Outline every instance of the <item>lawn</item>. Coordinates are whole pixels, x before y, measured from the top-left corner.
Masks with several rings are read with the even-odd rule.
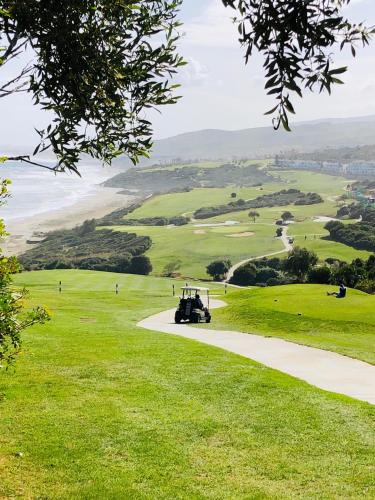
[[[160,279],[79,271],[46,271],[22,274],[16,280],[32,289],[32,301],[49,305],[54,319],[46,326],[32,328],[25,336],[24,351],[14,370],[2,371],[0,377],[0,498],[101,498],[105,499],[136,498],[190,499],[195,498],[371,498],[375,494],[373,479],[374,447],[373,406],[313,388],[307,384],[230,353],[185,339],[141,330],[135,326],[139,319],[173,305],[175,301],[170,295],[171,281]],[[121,285],[119,296],[113,294],[116,281]],[[58,280],[63,282],[63,294],[58,294]]]
[[[150,236],[152,240],[152,248],[145,254],[151,259],[154,274],[160,275],[167,264],[174,262],[180,262],[178,272],[185,276],[204,279],[208,277],[206,273],[206,266],[211,262],[217,259],[230,258],[234,264],[252,256],[260,256],[267,253],[282,251],[284,247],[281,241],[275,238],[275,229],[272,225],[260,224],[251,224],[248,219],[247,223],[234,226],[216,227],[197,227],[193,224],[177,227],[171,227],[161,226],[157,227],[145,226],[132,226],[131,230],[140,236],[145,235]],[[116,226],[111,228],[120,231],[130,231],[127,226]],[[251,234],[239,237],[233,236],[245,233]],[[198,221],[204,223],[210,223],[210,221]]]
[[[295,237],[296,244],[314,250],[322,260],[331,257],[350,261],[357,257],[366,258],[370,253],[356,250],[343,244],[322,239],[329,234],[324,228],[324,223],[313,222],[312,218],[316,216],[335,216],[337,211],[336,198],[343,193],[348,181],[340,177],[334,177],[313,172],[277,171],[272,174],[281,181],[252,188],[241,188],[237,187],[196,189],[189,192],[165,194],[151,198],[125,218],[137,219],[151,217],[168,217],[185,214],[191,217],[195,210],[202,207],[226,204],[232,200],[231,193],[236,192],[237,198],[252,199],[264,194],[294,187],[306,192],[315,191],[322,195],[324,202],[316,205],[275,207],[258,209],[259,216],[254,224],[248,215],[249,210],[226,214],[205,220],[194,221],[183,227],[121,226],[110,228],[121,231],[132,231],[141,236],[150,236],[153,243],[152,247],[147,253],[152,262],[154,275],[161,275],[168,264],[175,263],[180,267],[176,270],[184,276],[207,279],[206,266],[215,259],[229,258],[233,264],[246,259],[282,251],[283,245],[275,236],[276,231],[275,222],[286,209],[293,213],[296,223],[290,227],[289,234]],[[197,228],[196,223],[207,224],[223,223],[231,219],[240,223],[235,226]],[[233,237],[233,233],[255,233],[246,237]],[[211,166],[218,166],[214,161]]]
[[[199,188],[188,192],[167,194],[157,196],[145,201],[142,206],[126,216],[125,219],[137,219],[149,217],[168,217],[185,214],[192,216],[195,210],[204,207],[225,204],[232,202],[231,193],[235,192],[238,198],[248,199],[257,197],[263,193],[258,188],[240,188],[232,186],[228,188]],[[271,193],[274,189],[274,183],[267,186]],[[266,190],[266,187],[262,189]]]
[[[240,331],[284,338],[291,341],[332,351],[369,362],[375,365],[375,297],[356,290],[349,290],[347,298],[340,300],[326,295],[326,291],[335,291],[335,287],[320,285],[289,285],[280,287],[256,288],[230,292],[227,296],[228,307],[215,311],[213,324],[215,328],[236,330]]]

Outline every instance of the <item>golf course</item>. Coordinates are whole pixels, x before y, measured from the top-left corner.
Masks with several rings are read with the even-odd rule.
[[[26,272],[17,277],[16,284],[31,290],[30,304],[45,304],[53,319],[46,325],[31,327],[24,336],[23,350],[15,368],[0,372],[0,459],[1,467],[0,498],[177,498],[348,498],[371,497],[375,494],[373,479],[374,449],[374,406],[347,397],[320,390],[304,382],[237,355],[187,339],[145,330],[135,325],[152,314],[177,306],[177,297],[172,297],[172,284],[178,287],[180,282],[161,278],[72,270]],[[231,291],[224,299],[222,287],[216,286],[211,293],[228,302],[228,307],[214,312],[215,328],[224,327],[230,315],[231,327],[251,332],[246,317],[257,318],[256,331],[284,337],[287,323],[297,311],[302,312],[304,325],[288,339],[310,345],[309,331],[316,333],[319,345],[342,353],[344,348],[337,339],[344,319],[357,328],[349,342],[349,333],[344,332],[347,353],[366,360],[359,329],[366,327],[368,362],[373,340],[372,298],[350,291],[347,301],[354,301],[355,311],[342,317],[345,308],[333,309],[336,299],[322,296],[324,289],[289,287],[283,289]],[[327,301],[326,310],[310,312],[320,301]],[[259,313],[273,311],[273,321]],[[115,284],[119,284],[119,294],[115,294]],[[248,304],[245,315],[242,306]]]
[[[337,290],[336,285],[301,284],[239,287],[213,281],[205,269],[213,260],[228,259],[233,266],[270,255],[282,259],[297,245],[316,252],[317,270],[328,257],[349,263],[359,256],[364,267],[371,253],[329,239],[325,223],[334,219],[349,180],[312,172],[266,170],[256,173],[268,181],[251,186],[202,187],[146,196],[132,208],[121,213],[110,226],[90,220],[75,229],[54,234],[28,255],[30,267],[43,257],[43,250],[54,258],[57,251],[70,257],[70,267],[80,260],[96,266],[111,257],[125,266],[150,260],[151,266],[141,274],[62,268],[68,260],[49,260],[52,269],[17,273],[13,286],[30,290],[25,307],[44,306],[52,318],[47,324],[31,326],[23,335],[23,348],[14,366],[0,372],[0,498],[143,498],[374,498],[374,436],[373,375],[375,368],[375,296],[349,287],[344,301],[327,295]],[[189,326],[174,324],[174,312],[179,302],[180,288],[186,285],[209,287],[212,303],[212,323]],[[293,216],[276,236],[276,222],[288,210]],[[220,162],[201,163],[204,175],[220,167]],[[179,218],[183,223],[157,225],[154,220]],[[302,199],[302,203],[284,204],[283,197]],[[343,224],[356,224],[358,220],[343,220]],[[144,172],[153,176],[155,168]]]
[[[182,226],[158,226],[132,225],[130,229],[140,236],[150,236],[153,244],[146,254],[153,263],[153,275],[161,275],[168,264],[173,263],[180,274],[187,277],[207,279],[206,266],[215,259],[229,258],[233,264],[250,258],[284,251],[284,245],[276,235],[275,221],[286,211],[290,211],[294,217],[294,222],[288,229],[288,235],[294,238],[296,244],[315,251],[320,259],[334,258],[346,261],[370,256],[369,252],[355,249],[328,239],[329,233],[324,227],[329,218],[335,217],[338,207],[338,198],[344,194],[348,180],[319,173],[290,171],[269,171],[270,175],[279,181],[253,187],[199,188],[187,192],[162,194],[150,197],[138,208],[125,216],[124,219],[140,220],[155,217],[185,216],[190,218],[190,222]],[[233,201],[232,193],[236,193],[236,199],[253,200],[260,196],[292,188],[306,192],[316,192],[323,198],[323,203],[308,205],[293,205],[266,207],[257,209],[258,217],[254,220],[250,218],[248,209],[204,219],[195,219],[194,212],[201,208],[226,204]],[[130,226],[110,226],[115,231],[129,231]],[[212,164],[211,169],[217,168],[219,164]]]

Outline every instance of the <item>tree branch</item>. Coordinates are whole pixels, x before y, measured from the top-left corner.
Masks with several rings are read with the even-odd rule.
[[[26,155],[20,155],[22,156],[8,157],[7,158],[8,161],[19,161],[42,168],[55,172],[55,173],[59,172],[58,166],[52,167],[36,162],[30,160],[30,156]]]

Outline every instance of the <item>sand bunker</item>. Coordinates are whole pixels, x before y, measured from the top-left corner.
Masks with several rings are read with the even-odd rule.
[[[238,233],[227,235],[228,237],[239,238],[250,237],[255,235],[255,233],[253,232],[241,232],[243,233]]]
[[[330,217],[324,216],[316,216],[312,218],[314,222],[323,223],[329,222],[332,221],[337,221],[338,219]]]
[[[199,235],[206,234],[206,231],[202,230],[195,230],[194,233],[195,234]]]

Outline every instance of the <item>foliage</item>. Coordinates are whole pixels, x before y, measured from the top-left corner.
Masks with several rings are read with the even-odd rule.
[[[145,270],[152,269],[148,259],[143,259],[143,254],[151,247],[151,240],[147,237],[139,237],[133,233],[119,232],[108,230],[96,230],[97,221],[86,221],[84,224],[73,229],[56,231],[47,234],[44,240],[38,245],[20,256],[20,262],[26,270],[74,268],[102,271],[136,273],[141,270],[140,274],[145,274]]]
[[[336,217],[342,219],[357,219],[361,216],[363,211],[363,207],[361,207],[361,205],[353,203],[353,204],[348,205],[344,205],[337,210],[337,212]]]
[[[338,46],[342,49],[349,45],[354,57],[358,41],[367,46],[373,32],[362,24],[353,24],[345,17],[343,9],[351,0],[277,0],[256,2],[252,0],[222,0],[225,6],[229,6],[238,11],[239,19],[237,19],[240,41],[245,49],[245,58],[247,63],[253,52],[260,52],[264,57],[264,67],[267,80],[265,86],[268,93],[276,98],[276,104],[267,114],[277,113],[273,121],[276,130],[282,125],[289,132],[288,114],[295,113],[290,94],[292,93],[302,97],[304,89],[326,91],[331,94],[332,85],[344,83],[338,78],[348,69],[344,67],[334,67],[332,59],[333,47]]]
[[[236,269],[230,281],[231,284],[242,286],[253,286],[257,285],[266,286],[275,286],[283,284],[290,283],[291,279],[284,275],[282,261],[277,258],[266,258],[254,260],[243,265]]]
[[[276,230],[276,237],[281,237],[283,233],[283,231],[282,227],[278,227]]]
[[[286,211],[282,213],[281,218],[284,222],[290,220],[294,219],[294,218],[293,214],[289,211]]]
[[[240,166],[232,164],[224,164],[216,168],[204,168],[197,166],[188,166],[175,168],[172,170],[168,170],[160,168],[152,168],[148,169],[140,168],[135,168],[119,174],[110,179],[105,182],[105,186],[109,187],[124,188],[134,190],[139,190],[147,194],[151,193],[156,194],[160,194],[174,192],[180,192],[189,189],[204,187],[215,187],[220,188],[234,185],[247,186],[254,186],[261,182],[266,183],[274,181],[276,179],[268,174],[257,165],[244,166]]]
[[[207,274],[213,277],[214,280],[219,281],[223,280],[228,272],[232,265],[231,261],[226,259],[227,260],[218,260],[214,261],[207,266]]]
[[[8,63],[26,49],[34,55],[30,64],[9,81],[0,85],[0,98],[15,92],[26,91],[32,94],[35,104],[52,113],[53,119],[46,129],[39,131],[40,143],[34,152],[50,150],[58,157],[57,169],[68,169],[77,171],[77,163],[81,154],[85,153],[104,162],[108,163],[121,154],[127,154],[134,163],[141,156],[147,156],[151,143],[152,127],[143,115],[146,109],[177,102],[173,92],[176,85],[171,85],[169,79],[184,62],[176,53],[179,23],[176,18],[180,0],[148,0],[129,2],[106,0],[55,2],[31,2],[27,0],[8,1],[0,0],[0,35],[3,45],[0,62],[0,67]]]
[[[371,207],[367,207],[361,210],[362,217],[362,221],[355,224],[344,224],[339,221],[331,221],[326,224],[325,227],[330,233],[330,239],[336,241],[343,243],[359,250],[365,250],[373,252],[375,251],[375,208]],[[352,218],[352,209],[348,215]]]
[[[310,251],[305,248],[295,247],[289,252],[287,257],[284,262],[284,268],[287,273],[298,278],[298,279],[303,281],[306,275],[311,269],[312,267],[316,265],[318,261],[318,257],[314,252]]]
[[[137,219],[121,219],[120,225],[139,226],[139,225],[154,226],[164,226],[171,225],[180,226],[189,224],[190,219],[186,217],[182,216],[174,216],[172,217],[153,217]],[[117,221],[116,225],[119,225]]]
[[[241,266],[234,271],[233,275],[230,280],[230,283],[240,286],[249,286],[256,283],[257,268],[252,261]]]
[[[147,256],[143,255],[135,255],[131,260],[130,265],[126,272],[132,274],[147,275],[151,273],[153,268],[152,267],[150,260]]]
[[[39,306],[30,311],[25,312],[24,307],[24,302],[27,296],[27,291],[14,289],[12,285],[12,276],[20,272],[20,265],[15,257],[4,257],[0,248],[0,363],[7,365],[14,361],[21,348],[21,334],[27,328],[38,323],[44,323],[49,320],[49,315],[45,309]],[[10,181],[4,180],[0,184],[0,200],[4,200],[8,195],[7,187]],[[0,222],[0,238],[4,238],[7,234],[2,219]],[[5,201],[0,201],[1,205]]]
[[[320,284],[330,284],[332,275],[330,267],[326,265],[323,266],[318,266],[311,269],[310,270],[308,274],[307,280],[309,283]]]
[[[308,205],[317,204],[323,202],[322,197],[316,193],[304,193],[297,189],[292,188],[289,189],[263,195],[254,199],[248,200],[247,201],[240,199],[234,202],[230,202],[229,204],[212,207],[204,207],[197,210],[194,214],[195,218],[200,219],[204,219],[228,213],[249,209],[279,206],[296,205]]]
[[[248,216],[253,219],[254,224],[256,219],[257,218],[261,215],[256,211],[249,211]]]

